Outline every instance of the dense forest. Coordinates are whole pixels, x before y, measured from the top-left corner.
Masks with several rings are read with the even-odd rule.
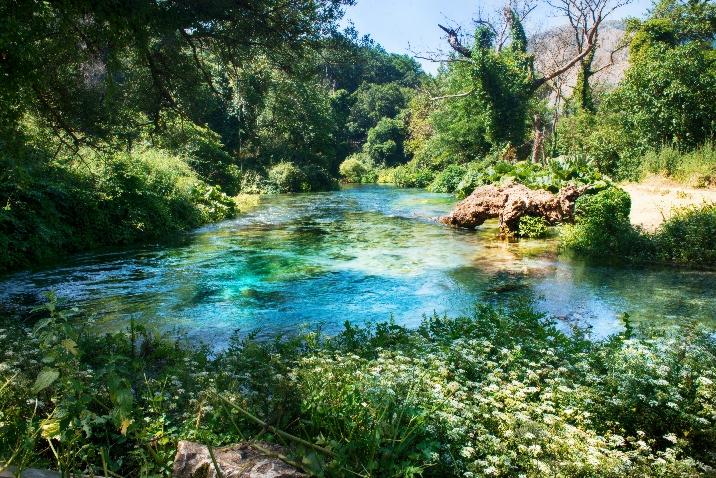
[[[0,0],[0,274],[0,386],[0,470],[55,469],[63,476],[224,478],[213,448],[237,442],[312,477],[713,477],[716,464],[716,343],[712,309],[716,263],[716,203],[690,203],[648,230],[630,219],[633,199],[625,185],[654,177],[698,191],[713,191],[716,179],[716,6],[712,0],[656,0],[643,19],[616,17],[623,3],[615,0],[551,0],[545,3],[563,24],[534,36],[525,31],[538,2],[512,0],[493,15],[479,15],[467,28],[435,19],[435,36],[442,38],[443,52],[394,54],[342,19],[354,0],[220,0],[190,1]],[[564,191],[578,191],[564,222],[526,212],[513,227],[450,229],[433,217],[482,188],[516,186],[552,199]],[[190,475],[179,474],[175,458],[182,439],[207,444],[204,467]],[[483,294],[470,308],[426,313],[423,304],[450,303],[460,287]],[[556,299],[559,312],[586,297],[576,312],[547,313],[537,294],[578,284]],[[311,301],[333,313],[329,322],[280,322],[301,306],[304,317],[318,312]],[[162,252],[162,248],[209,223],[220,229],[192,237],[190,246]],[[71,254],[101,250],[124,251],[113,258],[68,259]],[[588,314],[607,310],[611,326],[593,331]],[[441,302],[421,302],[407,321],[399,309],[434,294]],[[227,314],[249,309],[252,329]],[[440,64],[436,74],[425,73],[417,58]],[[273,198],[259,219],[249,214],[266,198]],[[632,319],[630,304],[640,304],[648,318]],[[568,281],[530,289],[560,274]],[[594,298],[603,291],[617,291],[602,302]],[[127,253],[124,246],[155,246]]]
[[[595,83],[594,49],[611,2],[586,3],[574,18],[599,12],[576,30],[576,40],[570,41],[574,56],[548,66],[544,53],[524,33],[524,13],[508,8],[496,23],[480,22],[471,39],[459,38],[455,30],[445,26],[454,54],[433,59],[444,62],[436,78],[425,75],[413,57],[389,53],[351,28],[338,30],[343,1],[314,2],[250,2],[246,7],[218,1],[204,4],[144,5],[124,11],[92,2],[3,2],[2,14],[9,22],[0,44],[2,75],[2,162],[0,228],[1,268],[11,270],[91,247],[155,240],[231,215],[241,208],[240,194],[328,190],[337,187],[337,178],[349,182],[384,182],[467,196],[476,186],[510,176],[537,187],[558,188],[566,179],[637,179],[646,172],[657,172],[706,186],[714,179],[713,133],[716,98],[713,39],[714,7],[709,1],[659,2],[645,21],[630,20],[619,48],[628,48],[629,65],[622,81],[611,89]],[[573,91],[564,94],[564,75],[576,69],[578,73]],[[556,32],[542,43],[560,39]]]

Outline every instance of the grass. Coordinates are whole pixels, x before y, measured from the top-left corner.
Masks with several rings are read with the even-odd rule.
[[[100,475],[107,469],[112,476],[169,476],[177,440],[190,439],[216,445],[251,439],[269,440],[289,446],[291,459],[318,476],[517,476],[546,477],[695,476],[713,471],[716,460],[716,341],[711,332],[692,325],[656,330],[636,330],[627,323],[626,332],[595,342],[577,330],[565,335],[552,320],[535,312],[526,299],[501,308],[477,305],[473,313],[462,317],[426,317],[417,329],[408,329],[389,322],[361,328],[346,324],[342,333],[330,337],[313,330],[258,342],[253,336],[235,337],[226,350],[216,352],[178,337],[160,336],[134,324],[124,333],[107,335],[90,334],[91,323],[67,320],[53,299],[32,323],[8,322],[0,332],[0,461],[21,467],[34,466]]]
[[[694,187],[711,187],[716,186],[716,147],[712,142],[708,142],[692,151],[682,152],[675,148],[668,146],[664,147],[657,151],[652,151],[646,154],[641,160],[643,175],[654,174],[662,175],[683,184]]]

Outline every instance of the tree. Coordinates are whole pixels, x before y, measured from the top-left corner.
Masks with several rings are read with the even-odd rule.
[[[363,83],[352,95],[352,103],[346,127],[351,141],[355,144],[365,141],[368,130],[376,125],[383,117],[394,118],[400,110],[406,107],[411,93],[409,89],[402,87],[396,82],[381,84]]]
[[[105,2],[74,1],[54,2],[6,0],[0,4],[0,13],[6,25],[0,38],[0,74],[3,78],[0,109],[14,111],[13,115],[4,115],[4,120],[16,123],[24,111],[35,114],[53,128],[62,140],[75,146],[106,141],[130,144],[141,129],[149,126],[157,130],[162,128],[162,113],[167,110],[201,125],[207,121],[201,100],[216,96],[229,105],[235,93],[230,81],[222,81],[240,66],[260,57],[285,71],[291,71],[296,60],[306,49],[315,48],[325,32],[333,28],[344,0],[300,0],[287,4],[280,0],[180,2],[135,2],[128,8]]]
[[[632,21],[629,26],[630,38],[630,66],[623,81],[609,100],[608,110],[623,117],[625,131],[631,132],[643,146],[655,148],[672,143],[689,148],[696,146],[711,138],[716,130],[716,52],[713,45],[713,39],[716,34],[716,5],[706,0],[683,1],[679,0],[664,0],[657,4],[651,16],[645,21]]]
[[[438,99],[460,98],[475,94],[483,97],[482,106],[493,112],[486,125],[491,145],[495,146],[505,141],[519,147],[524,137],[524,126],[528,120],[529,107],[521,108],[517,105],[529,105],[536,97],[541,87],[575,66],[588,60],[597,42],[599,28],[606,17],[622,4],[608,0],[582,0],[578,2],[567,0],[568,19],[575,22],[581,48],[573,57],[550,71],[539,74],[535,71],[533,59],[527,52],[526,37],[522,23],[527,14],[532,11],[534,5],[527,4],[519,13],[513,5],[504,7],[502,27],[487,20],[479,19],[473,47],[469,48],[463,44],[456,29],[438,25],[446,33],[448,43],[462,61],[473,66],[474,87],[463,92],[444,95]],[[532,157],[535,162],[541,153],[543,135],[541,115],[536,111],[533,117],[533,133]],[[500,120],[507,116],[511,117],[508,125]]]
[[[403,119],[383,118],[373,128],[368,131],[367,140],[364,146],[364,150],[373,164],[392,166],[406,162],[407,159],[404,152],[404,145],[406,133],[405,125]]]

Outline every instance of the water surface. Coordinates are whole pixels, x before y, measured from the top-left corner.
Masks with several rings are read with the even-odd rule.
[[[250,214],[194,231],[185,243],[177,246],[157,246],[112,253],[96,253],[75,257],[60,267],[39,271],[26,271],[0,279],[0,304],[8,312],[20,314],[39,299],[43,291],[53,290],[71,306],[96,317],[99,329],[113,330],[125,327],[131,317],[162,330],[180,328],[193,337],[221,346],[234,330],[293,331],[304,325],[335,332],[346,320],[355,323],[393,319],[400,324],[416,325],[424,314],[438,313],[454,315],[468,311],[477,300],[490,300],[527,291],[537,297],[537,307],[563,321],[592,327],[598,337],[620,329],[620,315],[626,312],[635,320],[662,324],[694,319],[716,327],[716,274],[672,269],[593,267],[557,256],[555,240],[508,242],[497,240],[495,225],[488,224],[477,232],[455,230],[436,223],[434,219],[450,210],[455,201],[451,196],[382,186],[347,187],[339,192],[268,197]]]

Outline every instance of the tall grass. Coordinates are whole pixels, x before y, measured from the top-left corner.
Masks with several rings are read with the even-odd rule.
[[[716,186],[716,146],[710,141],[694,150],[683,152],[671,146],[666,146],[657,151],[651,151],[644,156],[641,161],[643,175],[654,174],[662,175],[687,185],[695,187],[707,187]]]

